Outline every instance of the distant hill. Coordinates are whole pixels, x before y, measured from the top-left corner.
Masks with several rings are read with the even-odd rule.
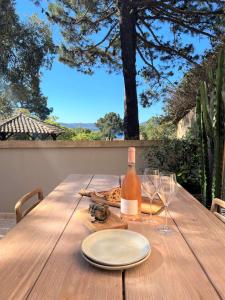
[[[61,125],[68,128],[83,128],[88,129],[92,131],[98,131],[100,130],[96,127],[95,123],[60,123],[60,125]],[[146,125],[147,122],[143,122],[141,123],[139,124],[141,125]]]
[[[88,129],[94,131],[98,131],[100,130],[96,127],[95,123],[60,123],[60,125],[61,125],[68,128],[83,128]]]

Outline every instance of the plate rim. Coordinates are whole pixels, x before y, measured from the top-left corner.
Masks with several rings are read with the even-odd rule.
[[[122,265],[114,265],[116,266],[110,265],[104,265],[91,260],[81,251],[81,254],[84,259],[85,260],[90,264],[95,267],[98,268],[106,270],[115,271],[120,271],[132,268],[137,266],[141,264],[146,261],[149,257],[151,253],[151,249],[146,256],[142,259],[136,262],[130,264]]]
[[[105,231],[122,232],[120,231],[126,232],[130,232],[133,234],[139,235],[144,241],[145,239],[147,246],[148,244],[148,249],[147,254],[143,257],[135,261],[124,264],[122,265],[129,265],[137,262],[141,260],[147,256],[150,252],[151,254],[151,246],[149,240],[143,235],[138,232],[132,230],[126,229],[104,229],[106,230],[101,230],[93,233],[89,235],[82,241],[81,245],[81,249],[82,253],[84,253],[86,257],[87,257],[91,260],[97,263],[98,264],[103,264],[109,266],[121,266],[121,264],[110,264],[99,260],[94,258],[87,254],[84,250],[84,243],[90,238],[101,233],[102,231],[107,232]]]

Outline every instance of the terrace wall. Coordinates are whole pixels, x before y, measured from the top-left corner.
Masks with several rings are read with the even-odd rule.
[[[50,141],[46,142],[42,141],[0,141],[0,212],[13,212],[15,203],[21,196],[37,187],[42,187],[46,196],[51,191],[68,175],[73,173],[86,174],[122,174],[126,171],[127,163],[127,148],[135,145],[137,153],[137,168],[140,172],[144,167],[143,153],[145,149],[157,142],[149,141],[81,141],[77,142],[61,141]]]

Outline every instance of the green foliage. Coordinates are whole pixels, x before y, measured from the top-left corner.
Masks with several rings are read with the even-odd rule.
[[[58,140],[69,140],[73,141],[90,140],[101,140],[102,137],[100,132],[98,132],[92,131],[88,129],[79,128],[75,128],[73,129],[64,127],[62,128],[66,131],[63,134],[58,137]]]
[[[179,72],[185,65],[198,63],[202,57],[196,53],[198,49],[194,45],[194,36],[207,38],[216,46],[224,36],[224,4],[222,0],[206,1],[186,1],[182,0],[154,1],[126,1],[122,0],[114,1],[96,0],[92,1],[60,0],[48,0],[49,6],[46,13],[51,21],[58,25],[61,31],[63,38],[58,50],[60,60],[71,67],[75,67],[79,71],[91,75],[97,67],[105,67],[109,72],[116,71],[123,71],[125,89],[124,122],[124,133],[125,139],[139,139],[138,105],[137,92],[137,80],[149,88],[141,93],[141,102],[143,106],[148,106],[154,101],[159,99],[174,72]],[[32,0],[38,4],[41,0]],[[136,64],[136,60],[143,62]],[[167,28],[168,34],[164,33]]]
[[[158,168],[158,169],[166,171],[175,172],[179,183],[193,193],[200,193],[199,163],[199,157],[197,151],[198,145],[193,140],[189,140],[163,139],[158,142],[151,145],[144,155],[146,163],[146,167]]]
[[[60,127],[65,128],[61,126],[58,121],[59,118],[56,116],[49,116],[46,120],[45,118],[45,122],[51,125],[59,126]]]
[[[49,118],[44,121],[49,124],[54,125],[61,127],[64,131],[64,133],[60,135],[57,139],[58,140],[69,140],[73,141],[90,140],[100,140],[102,139],[102,135],[101,133],[96,131],[92,131],[88,129],[82,128],[69,128],[61,126],[59,122],[58,124],[58,117],[54,116],[50,116]]]
[[[55,52],[55,47],[52,40],[51,33],[48,26],[42,21],[35,16],[31,17],[28,23],[24,23],[20,21],[15,11],[15,2],[12,0],[0,0],[0,54],[0,105],[3,106],[6,101],[11,111],[16,107],[20,107],[28,109],[32,113],[34,113],[42,119],[46,118],[53,109],[47,108],[47,99],[42,93],[40,89],[41,75],[40,68],[51,68],[52,58],[51,54]],[[8,113],[7,106],[4,112],[1,110],[2,114]]]
[[[141,135],[143,139],[148,140],[154,140],[168,138],[170,139],[175,138],[176,133],[176,129],[175,125],[171,122],[165,122],[163,121],[163,117],[157,116],[153,116],[155,117],[150,118],[145,124],[141,126]]]
[[[120,68],[119,60],[120,60],[118,33],[118,23],[115,5],[109,5],[104,1],[75,1],[71,4],[70,0],[64,1],[53,1],[49,4],[48,13],[50,20],[56,23],[61,27],[64,40],[59,49],[59,59],[71,67],[76,67],[78,71],[88,74],[93,74],[93,67],[104,65],[108,66],[110,72]],[[98,36],[103,37],[98,41]],[[106,34],[108,38],[103,38]]]
[[[199,138],[201,161],[201,165],[202,191],[206,206],[210,208],[212,199],[214,197],[220,198],[222,195],[222,170],[224,145],[225,131],[225,109],[224,100],[222,96],[223,90],[223,85],[225,84],[224,59],[225,54],[224,49],[221,49],[218,58],[218,64],[216,74],[212,69],[210,73],[211,85],[214,87],[213,92],[209,93],[207,82],[201,82],[200,87],[200,96],[197,97],[197,121],[200,133]]]
[[[183,78],[177,86],[172,85],[168,86],[167,90],[167,94],[164,100],[165,104],[164,106],[164,110],[166,114],[166,120],[170,120],[175,123],[176,123],[186,115],[189,111],[195,107],[196,103],[196,98],[198,93],[199,87],[199,83],[204,80],[207,84],[208,92],[212,92],[213,87],[211,79],[209,75],[209,70],[211,70],[210,72],[215,71],[217,67],[217,59],[220,47],[216,47],[209,51],[206,56],[204,60],[199,64],[194,66],[185,74]]]
[[[102,136],[109,140],[113,140],[116,136],[116,134],[119,134],[123,132],[123,121],[119,115],[113,112],[110,112],[103,117],[97,120],[96,126],[99,128],[102,134]]]
[[[73,141],[86,140],[93,140],[91,141],[97,140],[101,140],[102,136],[100,132],[97,132],[91,131],[89,132],[81,132],[75,135],[72,139]]]
[[[15,108],[15,104],[11,101],[9,97],[5,95],[5,94],[4,90],[1,94],[0,92],[0,118],[1,116],[5,118],[8,117],[13,114],[13,112]]]
[[[137,56],[143,63],[142,67],[136,73],[146,81],[149,86],[147,93],[142,94],[142,103],[147,106],[154,98],[159,98],[164,86],[168,83],[167,79],[173,75],[175,71],[182,70],[185,61],[191,63],[198,61],[200,57],[196,54],[196,50],[191,42],[191,36],[196,36],[208,38],[215,44],[219,42],[223,35],[224,25],[223,20],[224,6],[223,1],[202,1],[173,1],[163,1],[155,2],[153,6],[151,1],[146,0],[144,1],[127,1],[126,5],[129,9],[130,15],[135,15],[134,23],[136,36],[133,36]],[[122,18],[125,21],[131,16],[123,15],[123,1],[108,1],[98,0],[92,1],[50,0],[47,14],[50,20],[59,25],[64,39],[59,49],[60,59],[61,61],[78,70],[87,74],[93,74],[95,67],[106,66],[110,72],[120,70],[122,64],[121,41],[126,38],[123,34],[126,34],[131,28],[127,28],[126,32],[122,32],[121,27]],[[185,43],[184,35],[190,35],[189,43]],[[165,26],[171,32],[165,35],[163,30]]]

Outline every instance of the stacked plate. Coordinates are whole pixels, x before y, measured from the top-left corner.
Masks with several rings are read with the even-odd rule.
[[[82,255],[86,261],[95,266],[103,269],[110,270],[122,270],[131,268],[136,266],[142,263],[147,260],[151,252],[151,248],[148,240],[142,235],[133,231],[121,229],[108,229],[93,233],[83,240],[81,247]]]

